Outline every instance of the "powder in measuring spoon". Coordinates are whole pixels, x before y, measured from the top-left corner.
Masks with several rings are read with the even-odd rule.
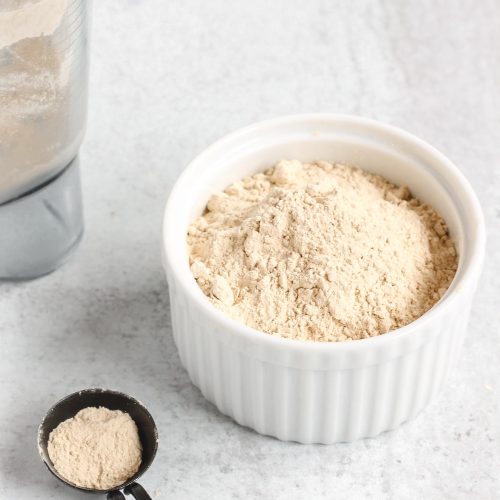
[[[122,484],[137,472],[141,463],[142,455],[142,448],[137,427],[133,419],[126,413],[119,410],[112,410],[102,407],[89,407],[79,411],[75,416],[61,423],[50,433],[48,445],[48,454],[55,468],[60,475],[77,486],[101,490],[106,490],[114,488]]]
[[[359,339],[378,335],[407,325],[428,311],[446,292],[456,272],[458,260],[454,244],[444,220],[433,208],[413,197],[407,187],[395,185],[383,178],[355,167],[322,161],[310,163],[283,160],[268,170],[243,179],[210,198],[205,213],[191,224],[188,231],[191,270],[199,286],[216,307],[234,319],[263,332],[287,338],[329,342]]]

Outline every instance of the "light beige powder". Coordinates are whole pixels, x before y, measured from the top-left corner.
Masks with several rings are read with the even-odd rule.
[[[112,410],[102,407],[90,407],[79,411],[75,416],[61,423],[50,433],[48,445],[49,456],[55,468],[64,478],[78,486],[102,490],[110,489],[122,484],[137,472],[141,463],[142,455],[142,448],[136,424],[127,413],[117,410]]]
[[[283,337],[319,341],[342,341],[375,336],[408,324],[429,310],[447,290],[457,270],[457,255],[445,222],[431,207],[413,198],[406,187],[397,187],[381,177],[353,167],[321,161],[303,164],[297,161],[281,161],[266,172],[243,179],[211,197],[204,214],[192,223],[188,231],[191,270],[199,286],[216,307],[231,317],[258,330]]]
[[[65,11],[67,7],[67,0],[2,0],[2,4],[0,7],[0,49],[13,44],[23,39],[40,37],[40,36],[52,34],[57,28],[60,23]]]
[[[68,0],[0,0],[0,204],[28,191],[46,181],[69,163],[81,138],[83,116],[81,111],[86,101],[80,90],[82,84],[72,80],[80,70],[83,61],[74,59],[79,56],[78,36],[81,32],[81,22],[74,4],[70,6]]]

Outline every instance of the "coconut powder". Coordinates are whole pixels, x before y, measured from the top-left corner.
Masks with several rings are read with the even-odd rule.
[[[112,489],[122,484],[137,472],[141,463],[142,455],[142,448],[137,427],[133,419],[126,413],[119,410],[112,410],[102,407],[89,407],[79,411],[75,416],[59,424],[50,434],[48,444],[48,450],[49,456],[59,474],[77,486],[101,490]]]
[[[191,270],[199,286],[215,306],[230,317],[263,332],[288,338],[318,341],[343,341],[375,336],[409,324],[430,309],[448,289],[457,269],[456,249],[443,219],[432,207],[414,198],[405,186],[398,187],[381,177],[354,167],[322,161],[304,164],[298,161],[281,161],[273,168],[244,179],[210,198],[204,214],[191,224],[188,233]]]

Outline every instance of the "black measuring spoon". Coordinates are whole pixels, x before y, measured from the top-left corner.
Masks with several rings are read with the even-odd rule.
[[[156,425],[149,411],[137,400],[123,393],[115,391],[102,389],[87,389],[69,395],[58,402],[48,411],[39,428],[38,437],[38,447],[41,458],[52,474],[65,484],[73,488],[90,493],[96,493],[107,494],[107,500],[115,500],[126,499],[121,490],[127,495],[131,495],[138,500],[151,500],[150,496],[136,481],[150,466],[156,454],[158,443],[158,435]],[[142,460],[138,471],[124,483],[110,490],[100,490],[78,486],[68,481],[57,472],[48,454],[47,447],[50,433],[62,422],[73,417],[81,410],[88,407],[103,407],[113,410],[120,410],[129,414],[137,426],[142,447]]]

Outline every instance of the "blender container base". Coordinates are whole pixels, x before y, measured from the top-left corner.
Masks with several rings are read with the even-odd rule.
[[[66,168],[53,179],[20,197],[0,205],[0,280],[27,280],[37,278],[53,271],[63,264],[78,245],[83,235],[83,215],[79,161],[77,156]]]

